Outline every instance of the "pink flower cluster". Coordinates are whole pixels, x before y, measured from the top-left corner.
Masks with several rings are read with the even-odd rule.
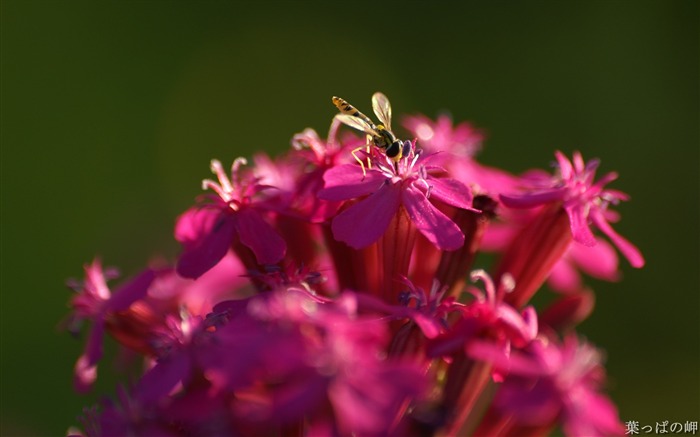
[[[106,334],[120,346],[119,366],[126,381],[113,396],[84,411],[69,435],[218,436],[426,436],[500,435],[545,436],[559,427],[568,436],[604,436],[624,434],[614,405],[603,393],[605,376],[600,353],[573,331],[593,310],[593,293],[584,283],[581,273],[608,280],[619,279],[617,249],[634,267],[645,264],[638,249],[614,231],[610,224],[620,217],[610,208],[628,196],[605,186],[617,177],[613,172],[595,180],[598,161],[585,161],[577,151],[571,160],[557,151],[554,174],[534,170],[519,176],[478,163],[475,157],[484,135],[467,123],[454,124],[446,115],[434,121],[421,115],[404,118],[404,154],[392,160],[378,147],[333,121],[326,141],[309,128],[292,138],[292,149],[282,157],[254,156],[250,166],[244,158],[235,158],[229,173],[216,159],[210,163],[216,180],[203,180],[204,196],[178,218],[174,233],[183,250],[172,265],[157,262],[113,288],[107,282],[119,276],[115,270],[103,268],[99,259],[85,266],[85,281],[69,283],[75,291],[66,327],[77,335],[86,320],[90,326],[85,348],[75,367],[75,389],[86,393],[96,380]],[[546,282],[557,294],[549,308],[533,308],[529,300]],[[497,253],[495,265],[473,265],[481,252]],[[353,151],[363,159],[364,169],[353,157]]]

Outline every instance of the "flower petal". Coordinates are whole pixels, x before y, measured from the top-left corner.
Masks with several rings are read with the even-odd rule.
[[[81,393],[86,393],[89,391],[97,377],[97,363],[103,355],[103,346],[102,342],[104,331],[104,324],[102,318],[95,320],[88,337],[84,351],[77,361],[74,368],[74,386],[75,390]]]
[[[596,211],[596,213],[591,214],[591,218],[595,224],[613,243],[628,260],[633,267],[640,268],[644,266],[645,262],[644,258],[638,248],[616,232],[603,217],[602,213]]]
[[[353,248],[358,249],[368,246],[380,238],[384,233],[398,209],[400,202],[400,187],[396,185],[386,185],[366,198],[346,209],[333,219],[332,230],[335,239],[346,243]]]
[[[569,217],[573,239],[577,242],[589,247],[596,245],[596,240],[591,231],[588,222],[588,215],[586,211],[586,205],[584,204],[577,203],[572,206],[564,207]]]
[[[73,384],[76,391],[83,394],[89,391],[97,377],[97,366],[94,364],[90,364],[87,355],[81,355],[77,361],[74,368],[74,379]]]
[[[235,229],[233,216],[217,209],[207,208],[193,208],[182,214],[178,219],[175,232],[175,238],[185,247],[177,262],[177,274],[187,278],[197,278],[213,267],[223,258],[230,247]]]
[[[186,383],[190,373],[191,363],[189,355],[186,351],[176,351],[173,354],[158,361],[156,365],[143,375],[139,381],[137,388],[139,400],[145,403],[150,403],[158,401],[161,397],[166,396],[179,382]]]
[[[472,358],[489,362],[499,369],[507,370],[509,374],[515,374],[525,376],[540,376],[546,371],[536,359],[523,353],[515,352],[507,353],[502,345],[486,340],[471,340],[467,346],[467,354]]]
[[[103,350],[104,322],[103,317],[94,321],[90,331],[90,333],[86,343],[84,354],[86,358],[86,364],[91,366],[97,363],[102,358]]]
[[[281,423],[289,423],[302,417],[317,408],[324,401],[329,385],[329,379],[319,374],[310,374],[308,375],[300,375],[294,380],[290,379],[287,383],[272,391],[271,395],[273,399],[271,409],[268,413],[270,420]]]
[[[548,284],[554,289],[559,292],[566,293],[571,293],[577,291],[581,288],[581,277],[577,270],[567,257],[563,257],[555,264],[547,280]],[[573,253],[573,248],[586,248],[586,246],[580,245],[571,245],[569,254]]]
[[[155,272],[151,269],[147,269],[136,277],[131,280],[127,283],[119,287],[112,295],[108,302],[107,307],[112,311],[119,311],[126,310],[134,302],[146,296],[148,289],[155,278]]]
[[[538,331],[537,318],[533,308],[529,307],[525,308],[523,314],[518,313],[516,310],[508,305],[498,305],[495,310],[495,314],[501,323],[511,330],[511,337],[519,342],[520,347],[536,337]]]
[[[564,410],[562,420],[562,428],[566,435],[584,435],[594,437],[602,436],[621,435],[625,434],[625,427],[620,421],[616,407],[608,398],[592,391],[585,391],[581,390],[575,398],[575,401]]]
[[[324,188],[318,192],[318,197],[322,199],[340,201],[359,197],[373,193],[380,189],[382,185],[388,178],[379,172],[370,170],[363,176],[361,167],[354,164],[345,164],[329,169],[324,173],[323,178],[325,183]]]
[[[595,305],[595,295],[590,291],[585,289],[562,296],[547,307],[539,314],[539,320],[542,324],[558,331],[563,331],[577,325],[587,318],[591,313]]]
[[[470,210],[475,210],[472,206],[473,197],[470,189],[460,181],[449,178],[433,178],[429,177],[428,182],[431,187],[430,194],[432,196],[447,204],[460,208]]]
[[[574,168],[568,158],[560,151],[556,151],[555,154],[558,164],[561,178],[564,180],[568,180],[572,178],[574,173]]]
[[[600,238],[596,238],[597,244],[592,247],[588,247],[581,245],[572,245],[570,250],[569,255],[581,269],[581,270],[594,277],[611,281],[619,280],[618,263],[618,256],[614,248],[606,241]]]
[[[565,187],[554,189],[546,190],[519,195],[512,195],[500,194],[499,197],[502,203],[506,206],[510,208],[524,209],[545,204],[563,200],[567,192],[567,188]]]
[[[461,247],[464,243],[464,235],[457,225],[430,203],[423,193],[412,187],[402,190],[402,200],[411,220],[425,237],[439,248],[443,250],[455,250]]]
[[[270,224],[268,224],[258,212],[250,209],[242,209],[236,213],[236,226],[241,242],[252,250],[256,257],[258,263],[271,265],[281,261],[286,252],[286,244],[284,240]]]

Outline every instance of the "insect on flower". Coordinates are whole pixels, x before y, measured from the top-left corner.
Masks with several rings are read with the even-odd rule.
[[[391,130],[391,106],[387,96],[377,91],[372,97],[372,103],[373,111],[381,123],[375,125],[371,119],[342,98],[334,96],[331,100],[341,113],[335,117],[344,124],[367,134],[367,145],[352,150],[352,155],[361,166],[363,171],[363,175],[366,175],[365,165],[356,153],[366,147],[368,154],[372,145],[382,149],[387,156],[396,164],[406,152],[409,147],[409,142],[404,142],[398,139]],[[367,166],[371,169],[371,164],[368,157]]]

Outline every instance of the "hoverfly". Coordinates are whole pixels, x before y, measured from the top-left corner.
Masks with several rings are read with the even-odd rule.
[[[363,175],[366,174],[365,166],[362,160],[358,157],[356,153],[366,147],[366,151],[370,153],[370,147],[373,145],[383,150],[386,155],[396,164],[406,152],[407,144],[397,138],[391,130],[391,119],[392,113],[390,104],[388,98],[380,92],[376,92],[372,97],[372,108],[380,123],[375,125],[373,121],[367,116],[343,99],[335,96],[332,99],[333,104],[342,112],[335,117],[344,124],[367,134],[367,144],[355,149],[351,152],[353,156],[361,166],[363,171]],[[368,157],[367,166],[371,169],[371,164]]]

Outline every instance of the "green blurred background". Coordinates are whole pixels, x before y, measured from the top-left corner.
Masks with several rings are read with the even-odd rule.
[[[380,89],[390,97],[396,114],[422,112],[431,116],[448,109],[457,121],[470,120],[489,134],[481,160],[514,172],[550,165],[555,149],[602,158],[602,171],[618,170],[621,176],[613,186],[631,194],[633,200],[619,207],[624,219],[616,228],[643,249],[648,266],[637,272],[622,261],[625,280],[615,285],[591,281],[599,299],[596,311],[580,331],[608,352],[609,392],[619,406],[622,419],[642,422],[699,420],[700,416],[699,308],[698,3],[694,1],[486,2],[406,2],[384,5],[361,2],[324,3],[128,2],[1,1],[2,22],[2,157],[1,422],[3,435],[61,435],[96,395],[81,397],[71,391],[72,366],[83,345],[56,328],[67,311],[68,293],[63,280],[82,275],[81,265],[97,255],[131,275],[155,255],[173,259],[178,249],[171,236],[175,216],[191,205],[213,157],[226,161],[261,149],[276,154],[286,149],[293,134],[311,126],[324,133],[335,111],[329,96],[340,95],[369,112],[370,94]],[[95,393],[112,393],[114,380],[99,383]]]

